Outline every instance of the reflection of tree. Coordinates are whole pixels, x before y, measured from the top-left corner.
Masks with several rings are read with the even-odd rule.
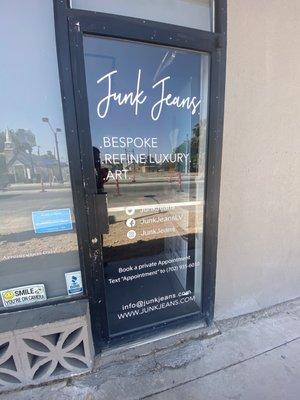
[[[36,144],[35,135],[31,132],[33,131],[22,129],[15,130],[17,131],[9,130],[12,143],[16,152],[25,151],[29,151],[27,152],[31,153],[33,148]],[[6,137],[6,133],[7,132],[4,131],[0,132],[0,152],[4,151]]]
[[[48,150],[46,153],[46,154],[40,156],[45,159],[49,159],[56,160],[55,156],[52,152],[52,151]]]
[[[205,140],[204,140],[206,129],[206,121],[204,121],[200,124],[196,123],[192,130],[192,135],[191,139],[186,138],[186,140],[180,144],[176,149],[175,147],[174,153],[190,153],[190,167],[189,172],[198,172],[199,164],[199,154],[201,158],[205,151]],[[180,170],[183,168],[179,165],[177,169]]]
[[[113,172],[115,172],[117,170],[123,170],[123,163],[119,163],[112,165],[111,170]]]

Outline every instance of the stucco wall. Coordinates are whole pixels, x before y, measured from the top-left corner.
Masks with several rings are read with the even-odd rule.
[[[300,29],[300,0],[228,0],[228,41],[225,116],[220,203],[216,303],[216,318],[228,317],[249,312],[296,297],[300,295],[300,53],[299,49]]]

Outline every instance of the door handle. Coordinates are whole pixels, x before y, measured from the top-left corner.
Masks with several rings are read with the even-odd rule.
[[[96,223],[97,231],[101,234],[108,234],[109,232],[109,224],[108,211],[107,198],[107,194],[105,193],[101,193],[97,194],[93,194],[94,203],[94,207],[96,216]]]

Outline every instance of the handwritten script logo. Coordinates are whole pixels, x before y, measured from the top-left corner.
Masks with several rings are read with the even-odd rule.
[[[103,119],[108,115],[110,108],[111,102],[115,102],[120,107],[127,104],[134,108],[134,114],[138,116],[139,106],[146,102],[148,97],[141,88],[141,82],[142,70],[138,69],[136,84],[135,89],[127,93],[124,93],[113,91],[112,86],[112,76],[118,74],[118,70],[114,70],[104,75],[97,80],[97,84],[106,85],[106,95],[100,99],[97,105],[97,115]],[[195,96],[182,98],[178,96],[175,96],[166,90],[166,84],[171,78],[170,76],[166,76],[155,83],[152,87],[152,89],[158,91],[158,100],[153,105],[151,109],[151,117],[153,121],[157,121],[160,117],[164,106],[166,107],[170,107],[174,106],[180,109],[184,109],[191,110],[192,116],[196,113],[201,103],[201,98],[199,101]]]

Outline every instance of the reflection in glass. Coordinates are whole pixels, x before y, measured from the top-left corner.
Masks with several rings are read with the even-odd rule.
[[[110,233],[104,236],[104,269],[110,335],[115,335],[188,315],[199,314],[201,310],[203,213],[207,122],[207,102],[209,75],[209,58],[207,54],[146,44],[84,36],[84,52],[92,143],[102,170],[106,172],[106,180],[103,185],[108,197]]]
[[[150,3],[149,0],[118,0],[72,0],[71,7],[84,10],[88,10],[106,13],[139,18],[167,23],[182,26],[209,31],[213,31],[213,8],[214,0],[152,0]]]
[[[1,60],[0,67],[0,84],[2,95],[0,99],[0,282],[0,290],[44,283],[48,298],[68,295],[64,273],[80,271],[76,233],[74,228],[73,205],[70,183],[69,169],[61,105],[54,29],[53,4],[51,0],[30,0],[23,2],[16,0],[2,0],[0,5],[1,15],[0,35],[2,39],[0,43]],[[44,219],[44,228],[35,232],[32,212],[52,211],[48,217],[53,219],[45,226],[45,213],[39,216]],[[71,226],[63,220],[68,215],[70,209],[72,220]],[[0,308],[3,305],[0,297]]]

